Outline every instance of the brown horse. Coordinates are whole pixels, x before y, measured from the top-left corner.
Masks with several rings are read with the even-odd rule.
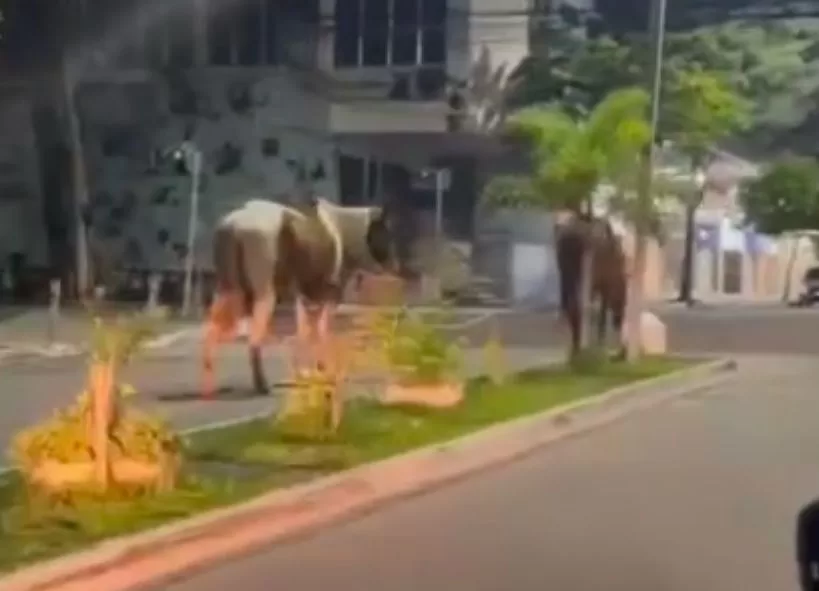
[[[216,227],[213,244],[216,291],[207,322],[203,360],[203,395],[211,398],[215,392],[214,359],[217,344],[233,339],[240,318],[250,317],[249,346],[254,389],[260,394],[269,390],[261,364],[261,350],[268,338],[269,325],[278,299],[289,296],[295,298],[297,331],[302,336],[308,329],[307,303],[319,307],[317,330],[320,337],[327,334],[332,309],[340,299],[345,284],[355,270],[397,268],[397,263],[390,220],[386,209],[379,207],[343,207],[319,199],[301,211],[272,201],[253,200],[226,215]]]
[[[571,216],[559,222],[556,229],[556,255],[560,280],[560,299],[561,311],[569,326],[571,335],[570,354],[573,358],[579,353],[581,344],[581,323],[586,321],[582,311],[585,304],[582,300],[582,281],[584,261],[587,250],[591,246],[591,302],[599,305],[597,320],[597,345],[605,346],[607,327],[610,314],[612,326],[618,335],[622,335],[627,293],[627,268],[625,252],[621,241],[607,220],[580,214]]]

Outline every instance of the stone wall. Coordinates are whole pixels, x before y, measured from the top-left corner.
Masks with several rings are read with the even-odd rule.
[[[0,269],[7,263],[7,257],[14,252],[23,253],[28,261],[36,265],[46,264],[47,248],[43,223],[42,203],[36,147],[31,129],[31,115],[28,102],[21,95],[11,92],[0,97],[0,127],[3,131],[0,137]]]
[[[204,264],[210,264],[210,239],[214,222],[231,209],[253,197],[292,199],[309,191],[333,200],[337,200],[336,155],[332,142],[324,132],[328,110],[326,103],[302,90],[285,75],[273,73],[263,77],[251,71],[233,68],[221,72],[212,70],[170,85],[160,81],[87,85],[79,91],[78,106],[83,123],[90,184],[95,237],[108,256],[119,259],[126,268],[178,269],[184,260],[191,189],[190,175],[176,171],[169,160],[156,157],[163,151],[180,144],[188,132],[203,154],[203,172],[200,190],[199,257]]]

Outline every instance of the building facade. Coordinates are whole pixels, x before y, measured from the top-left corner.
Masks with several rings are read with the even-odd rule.
[[[166,154],[187,139],[203,154],[197,257],[207,265],[210,258],[210,231],[218,217],[252,196],[293,202],[313,194],[347,204],[378,202],[389,196],[416,210],[430,210],[434,188],[415,181],[417,170],[431,165],[448,166],[454,174],[444,197],[448,229],[454,234],[469,234],[480,159],[492,155],[493,144],[477,139],[495,123],[508,75],[528,53],[529,4],[527,0],[208,0],[157,1],[63,0],[64,13],[82,23],[71,44],[67,71],[80,126],[90,200],[82,215],[89,225],[95,252],[112,268],[179,269],[185,256],[192,184],[191,172],[175,167]],[[4,135],[0,140],[0,258],[22,252],[31,265],[55,266],[54,253],[72,249],[72,193],[65,135],[47,130],[66,126],[66,106],[32,91],[31,75],[22,88],[9,89],[1,99]],[[46,27],[48,4],[35,0],[18,2],[9,14],[18,56],[33,51],[22,39],[26,28]]]

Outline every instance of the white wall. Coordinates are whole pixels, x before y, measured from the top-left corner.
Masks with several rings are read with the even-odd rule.
[[[503,67],[507,73],[513,71],[529,53],[529,20],[530,0],[449,0],[451,13],[448,64],[449,74],[457,78],[466,78],[476,62],[486,50],[493,71]]]

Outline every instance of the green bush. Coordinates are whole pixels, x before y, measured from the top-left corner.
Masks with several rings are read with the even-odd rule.
[[[388,345],[387,356],[391,370],[402,383],[413,384],[433,384],[447,381],[457,377],[463,362],[461,347],[446,336],[439,324],[449,317],[444,310],[431,313],[407,313],[398,324],[394,339]]]
[[[301,372],[293,376],[293,384],[285,396],[282,409],[274,418],[276,431],[286,439],[320,442],[329,441],[334,438],[338,430],[340,417],[334,417],[334,405],[338,404],[339,384],[323,371],[315,369]]]

